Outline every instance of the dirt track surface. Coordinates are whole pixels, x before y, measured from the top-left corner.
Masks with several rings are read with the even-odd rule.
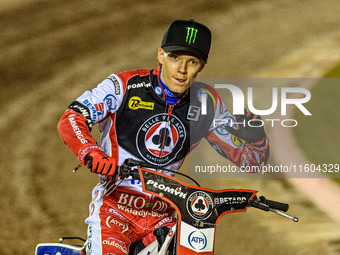
[[[156,66],[156,51],[165,28],[172,20],[180,18],[193,18],[208,25],[213,31],[213,48],[202,77],[254,77],[260,74],[272,76],[273,66],[307,46],[339,32],[340,15],[340,2],[335,0],[235,1],[191,1],[185,3],[176,0],[166,4],[159,1],[138,1],[134,3],[118,1],[63,0],[59,1],[25,1],[14,0],[0,3],[0,78],[1,82],[0,97],[3,107],[0,124],[2,175],[0,190],[1,216],[0,254],[32,254],[38,242],[55,242],[61,236],[85,236],[86,226],[83,221],[87,217],[91,190],[99,179],[83,169],[74,175],[71,170],[78,162],[58,138],[56,126],[67,105],[85,90],[90,89],[112,72],[137,68],[152,68]],[[339,225],[308,198],[302,194],[286,180],[247,179],[237,180],[214,180],[214,187],[243,187],[260,190],[269,197],[289,202],[292,208],[292,214],[299,215],[302,221],[297,224],[278,217],[253,210],[246,214],[226,216],[221,222],[217,232],[216,254],[226,254],[226,250],[236,254],[340,254],[340,240]],[[310,68],[308,56],[300,63],[295,63],[299,58],[292,57],[289,62],[300,67]],[[328,62],[330,55],[320,54],[318,60],[321,65]],[[308,55],[325,50],[322,44]],[[211,186],[211,180],[203,181],[203,186]]]

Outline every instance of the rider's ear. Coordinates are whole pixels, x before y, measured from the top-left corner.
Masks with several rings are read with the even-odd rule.
[[[158,54],[157,59],[159,64],[162,65],[163,65],[164,61],[165,53],[165,51],[161,48],[158,49]]]
[[[205,62],[201,60],[201,66],[198,72],[200,72],[204,69],[205,65]]]

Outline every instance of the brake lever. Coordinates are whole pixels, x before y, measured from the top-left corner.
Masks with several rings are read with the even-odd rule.
[[[256,200],[251,200],[249,201],[249,205],[250,207],[254,207],[262,210],[268,212],[268,211],[273,212],[279,215],[292,220],[295,222],[298,222],[299,220],[299,218],[292,216],[280,210],[271,208],[267,205],[259,201],[262,201],[258,199]]]
[[[282,211],[275,209],[270,209],[270,211],[275,213],[286,218],[293,220],[294,222],[298,222],[299,220],[299,218],[297,217],[292,216]]]

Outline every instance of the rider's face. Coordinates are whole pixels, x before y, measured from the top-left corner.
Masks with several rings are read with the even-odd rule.
[[[190,86],[193,80],[197,75],[204,67],[204,62],[195,56],[188,52],[175,52],[165,53],[163,49],[159,47],[158,54],[158,61],[162,66],[161,79],[170,90],[175,93],[184,93]]]

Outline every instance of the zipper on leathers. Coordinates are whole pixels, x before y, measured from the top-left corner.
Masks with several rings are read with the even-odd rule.
[[[170,128],[171,124],[171,122],[172,112],[174,107],[175,106],[171,104],[167,104],[168,107],[167,112],[168,113],[167,120],[168,125],[164,128],[168,129],[166,128],[169,126]],[[160,152],[159,159],[162,157],[163,151],[165,145],[165,141],[167,137],[167,132],[164,132],[162,139],[161,148]]]
[[[170,104],[172,105],[169,105],[168,110],[168,122],[169,126],[171,126],[171,122],[172,112],[174,105]]]

